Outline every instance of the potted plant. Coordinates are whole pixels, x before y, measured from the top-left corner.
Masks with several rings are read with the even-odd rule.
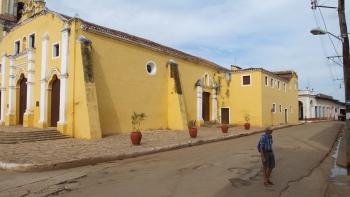
[[[221,127],[221,131],[224,133],[228,133],[229,125],[225,124],[222,124]]]
[[[250,115],[249,114],[245,114],[244,118],[246,122],[244,125],[244,128],[247,130],[249,130],[251,126],[249,122],[250,120]]]
[[[141,113],[139,114],[135,112],[134,112],[132,116],[131,117],[131,121],[133,129],[130,136],[132,144],[135,145],[140,145],[142,137],[141,128],[141,123],[146,117],[145,113]]]
[[[197,123],[196,120],[192,120],[188,122],[188,126],[189,132],[191,138],[196,138],[197,136],[198,131],[196,123]]]

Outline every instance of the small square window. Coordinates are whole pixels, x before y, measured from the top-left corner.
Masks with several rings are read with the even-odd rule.
[[[245,86],[250,85],[251,85],[251,76],[249,75],[245,76],[242,76],[243,85]]]
[[[35,47],[35,34],[31,34],[29,37],[29,47],[30,49],[34,49]]]
[[[15,47],[14,51],[15,55],[18,55],[20,52],[20,41],[16,41],[15,43]]]
[[[60,55],[60,48],[59,44],[54,44],[53,47],[53,57],[59,57]]]

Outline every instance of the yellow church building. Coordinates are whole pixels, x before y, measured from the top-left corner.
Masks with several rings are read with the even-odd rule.
[[[243,124],[245,116],[249,115],[252,126],[260,127],[288,123],[297,123],[297,101],[297,76],[294,72],[274,73],[261,69],[240,69],[236,67],[228,69],[212,62],[142,38],[94,24],[75,17],[71,17],[52,11],[45,7],[45,0],[1,0],[0,24],[3,32],[0,43],[1,69],[1,86],[0,125],[5,126],[21,125],[31,128],[39,128],[56,127],[60,132],[73,137],[87,139],[97,139],[103,136],[132,131],[130,116],[135,112],[147,114],[147,118],[143,125],[143,130],[185,130],[189,120],[196,120],[200,123],[211,122],[234,124]],[[273,78],[272,87],[266,84],[266,76],[268,81]]]

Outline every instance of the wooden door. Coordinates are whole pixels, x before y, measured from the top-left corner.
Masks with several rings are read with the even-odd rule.
[[[288,111],[289,110],[285,109],[285,122],[287,125],[288,121]]]
[[[229,112],[229,108],[222,108],[221,111],[221,123],[224,124],[229,124],[230,120],[229,122],[230,117]]]
[[[19,122],[17,122],[21,125],[23,125],[23,120],[25,111],[27,107],[27,80],[28,79],[24,78],[20,81],[20,87],[19,104]]]
[[[206,121],[210,121],[210,93],[206,92],[203,92],[203,109],[202,107],[203,113],[203,120]]]
[[[57,127],[57,123],[59,120],[59,116],[60,98],[60,80],[56,78],[53,82],[52,84],[51,101],[51,127]]]

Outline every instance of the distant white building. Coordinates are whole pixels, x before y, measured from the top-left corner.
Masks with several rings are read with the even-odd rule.
[[[321,119],[334,120],[338,120],[341,115],[341,110],[345,108],[345,104],[339,101],[334,99],[333,97],[312,91],[308,90],[300,90],[299,93],[299,119],[302,120],[314,120]]]

